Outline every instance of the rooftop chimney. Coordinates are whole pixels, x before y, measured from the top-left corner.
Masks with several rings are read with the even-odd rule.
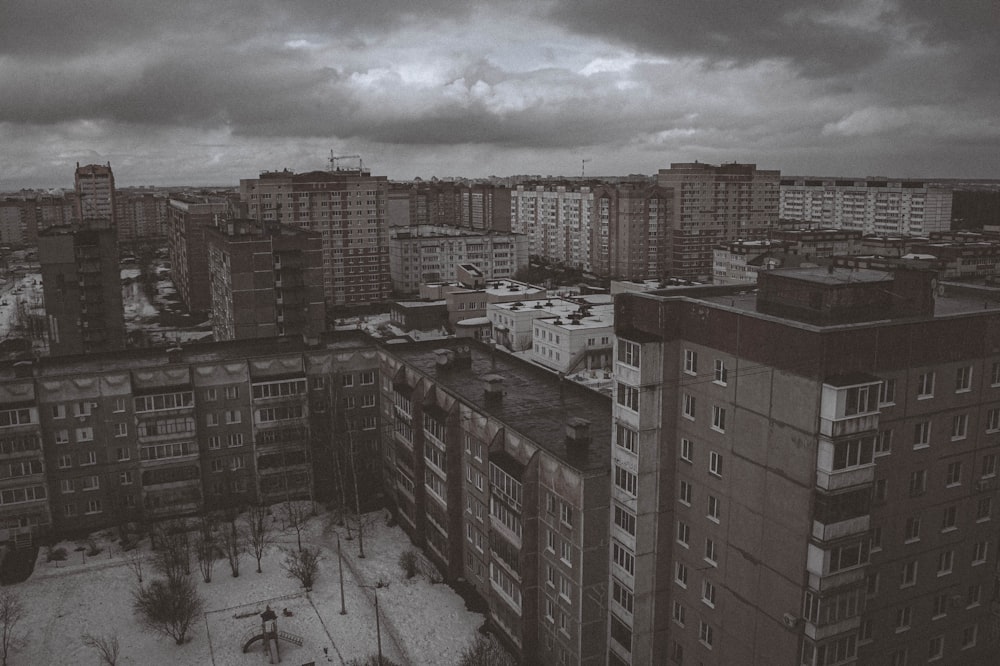
[[[566,442],[572,445],[584,446],[590,443],[591,439],[591,435],[590,431],[591,421],[580,417],[568,417],[566,424]]]
[[[502,376],[495,374],[487,374],[482,377],[484,384],[484,392],[486,400],[495,401],[502,400],[504,393],[504,387],[503,389],[504,379]]]

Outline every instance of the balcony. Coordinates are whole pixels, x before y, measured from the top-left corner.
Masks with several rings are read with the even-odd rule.
[[[860,485],[873,483],[874,479],[875,467],[874,462],[866,465],[835,471],[828,471],[821,469],[817,469],[817,478],[816,483],[817,487],[827,491],[834,491]]]
[[[820,434],[830,438],[838,438],[848,436],[853,436],[868,432],[873,432],[878,429],[879,413],[871,413],[833,419],[825,417],[820,419]]]
[[[811,639],[817,642],[831,638],[841,634],[852,633],[856,632],[860,625],[860,614],[840,621],[835,623],[823,625],[816,625],[806,621],[804,628],[804,634]]]
[[[812,537],[820,541],[830,541],[851,535],[864,534],[869,530],[870,524],[870,516],[866,515],[833,523],[827,524],[814,520],[812,530]]]

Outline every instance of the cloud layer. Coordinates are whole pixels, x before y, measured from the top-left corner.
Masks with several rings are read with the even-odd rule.
[[[394,0],[171,2],[85,0],[72,2],[5,3],[0,28],[0,124],[0,189],[68,184],[76,161],[110,161],[122,184],[231,183],[267,168],[319,169],[329,151],[362,154],[373,171],[397,178],[523,173],[574,174],[585,157],[591,174],[651,173],[673,161],[750,161],[789,173],[919,176],[1000,177],[1000,78],[992,74],[1000,57],[1000,12],[990,0],[965,0],[957,4],[915,0],[845,2],[789,0],[607,3],[594,0],[498,0],[488,3]]]

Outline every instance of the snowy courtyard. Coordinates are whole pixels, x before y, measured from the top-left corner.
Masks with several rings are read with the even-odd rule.
[[[364,558],[360,558],[356,528],[348,541],[346,528],[335,526],[330,514],[322,513],[305,523],[302,533],[303,545],[320,549],[319,578],[309,593],[281,567],[285,549],[296,548],[296,533],[282,524],[280,512],[275,506],[273,524],[275,541],[262,558],[262,574],[256,573],[256,561],[249,552],[242,555],[239,578],[233,578],[227,560],[217,561],[210,583],[205,583],[193,557],[191,575],[203,600],[204,612],[195,622],[184,645],[178,647],[172,639],[144,630],[132,611],[132,591],[137,581],[116,543],[98,537],[95,542],[102,552],[90,557],[73,542],[58,544],[67,550],[67,560],[49,562],[42,548],[34,573],[27,581],[11,586],[25,605],[24,628],[30,629],[26,645],[15,654],[11,664],[98,664],[97,653],[83,645],[81,635],[117,635],[122,649],[118,664],[158,664],[230,666],[269,663],[261,641],[256,641],[243,653],[243,640],[262,626],[259,614],[268,606],[277,613],[278,629],[302,637],[302,645],[281,641],[282,664],[343,663],[377,652],[374,598],[377,585],[383,654],[401,664],[456,664],[463,650],[474,641],[484,616],[467,611],[461,598],[447,585],[433,582],[424,572],[407,580],[398,562],[401,552],[413,548],[403,530],[385,525],[384,511],[365,515]],[[337,532],[341,534],[346,615],[342,615],[337,554]],[[140,546],[145,557],[144,580],[157,576],[150,559],[149,540],[144,538]]]

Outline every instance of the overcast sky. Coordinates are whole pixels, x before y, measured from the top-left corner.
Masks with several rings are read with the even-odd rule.
[[[1000,4],[995,0],[726,0],[225,0],[0,0],[0,190],[70,185],[75,163],[111,163],[119,185],[234,184],[263,170],[324,168],[329,154],[361,154],[371,172],[395,178],[532,174],[579,175],[585,158],[587,175],[650,174],[674,161],[750,162],[788,174],[1000,178]]]

